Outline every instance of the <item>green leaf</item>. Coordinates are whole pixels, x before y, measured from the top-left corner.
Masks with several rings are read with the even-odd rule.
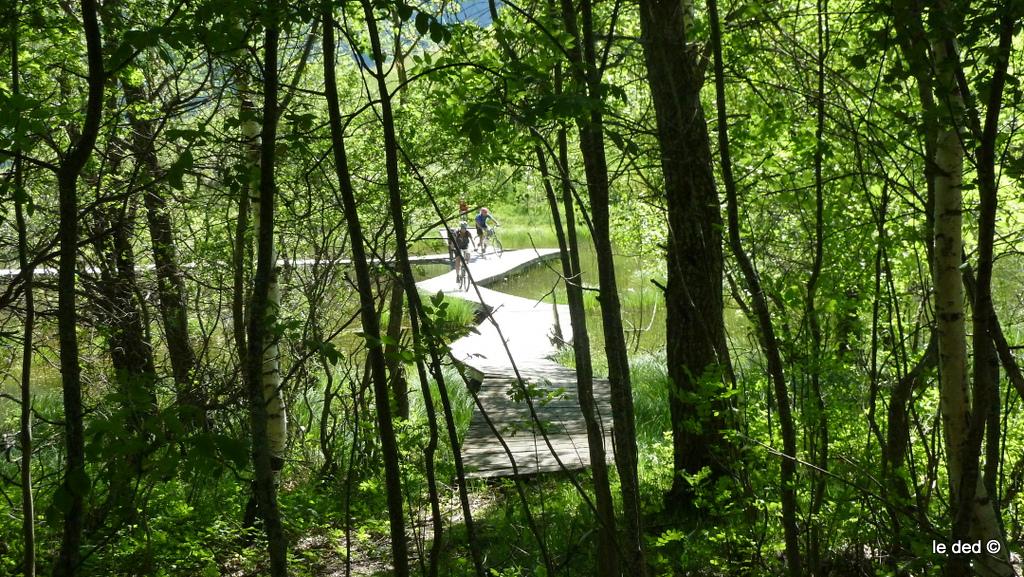
[[[445,27],[435,20],[431,21],[429,26],[431,39],[436,43],[440,43],[444,39],[445,33]]]
[[[227,435],[217,435],[214,439],[218,452],[231,461],[236,468],[242,468],[248,463],[249,455],[249,446],[247,442]]]
[[[167,174],[167,178],[170,185],[177,190],[183,190],[183,179],[185,172],[191,169],[194,164],[194,159],[190,149],[186,149],[182,154],[168,169]]]
[[[421,12],[417,14],[415,21],[415,26],[417,30],[420,34],[426,34],[430,26],[430,17],[426,14]]]
[[[189,142],[199,139],[206,134],[203,130],[180,129],[170,129],[165,132],[165,136],[170,140],[182,139]]]
[[[329,364],[333,365],[338,363],[342,356],[340,352],[331,342],[324,342],[319,345],[319,350]]]
[[[403,22],[407,21],[411,18],[413,11],[412,7],[407,4],[400,2],[397,6],[397,13],[399,17]]]

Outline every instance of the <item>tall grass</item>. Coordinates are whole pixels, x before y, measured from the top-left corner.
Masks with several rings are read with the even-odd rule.
[[[667,401],[669,377],[663,353],[638,355],[631,360],[631,375],[638,444],[642,445],[660,442],[663,438],[665,432],[671,430],[671,422]]]
[[[491,208],[492,215],[496,217],[501,224],[498,233],[503,246],[507,250],[530,248],[553,248],[558,246],[555,233],[547,203],[541,199],[534,199],[533,201],[516,203],[500,203]],[[576,227],[581,240],[588,241],[590,232],[581,224]]]
[[[455,297],[445,296],[443,302],[446,303],[446,318],[451,326],[461,329],[458,334],[458,337],[468,333],[469,329],[474,323],[476,314],[478,310],[478,305],[470,301]]]
[[[475,408],[473,399],[458,370],[452,366],[444,366],[442,372],[447,390],[458,437],[461,442],[470,423]],[[418,376],[411,385],[415,385],[416,394],[410,393],[410,420],[414,423],[427,423],[426,405],[423,396],[419,394],[421,390]],[[434,379],[429,378],[429,388],[439,420],[439,426],[443,427],[441,397],[438,384]],[[451,458],[451,449],[445,437],[444,448],[445,457]],[[415,374],[414,369],[411,374]]]

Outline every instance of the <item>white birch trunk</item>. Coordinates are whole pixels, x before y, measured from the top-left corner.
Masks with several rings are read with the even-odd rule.
[[[263,391],[267,406],[267,430],[269,449],[275,472],[279,472],[283,465],[287,438],[287,414],[282,389],[282,379],[280,365],[279,337],[272,333],[264,351],[263,366]],[[268,314],[276,321],[281,301],[281,294],[278,279],[278,272],[275,268],[271,281],[269,292]],[[276,249],[273,257],[276,262]]]
[[[937,134],[934,218],[935,264],[935,307],[940,376],[940,408],[943,422],[952,509],[955,516],[963,474],[962,450],[968,439],[971,403],[968,391],[967,353],[963,287],[961,271],[962,231],[962,178],[964,154],[959,135],[951,122],[942,122]],[[978,472],[970,534],[972,540],[981,542],[982,552],[976,558],[975,569],[982,577],[1005,577],[1014,576],[993,504]],[[963,103],[950,72],[940,72],[939,90],[947,90],[949,94],[938,94],[940,102],[948,102],[952,110],[962,110]],[[949,56],[944,42],[933,42],[933,48],[938,70],[949,70],[949,66],[942,66]],[[985,552],[989,541],[998,541],[1001,550],[994,555]]]
[[[263,395],[267,405],[267,431],[270,455],[275,473],[279,473],[283,465],[287,439],[287,413],[282,391],[282,378],[280,368],[279,336],[271,329],[263,355],[262,368],[262,383]],[[242,123],[242,136],[247,145],[246,159],[251,169],[255,170],[259,163],[259,150],[261,126],[255,119],[248,119]],[[268,297],[268,322],[271,326],[275,324],[280,307],[281,297],[276,266],[271,279]],[[260,206],[256,183],[251,183],[248,189],[255,238],[259,238]],[[271,261],[277,263],[276,246],[272,252]]]

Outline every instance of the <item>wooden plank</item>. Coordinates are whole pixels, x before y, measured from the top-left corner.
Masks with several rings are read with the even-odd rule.
[[[564,305],[555,306],[483,288],[463,292],[456,290],[454,271],[417,284],[420,289],[433,294],[439,291],[480,304],[491,313],[477,332],[451,344],[452,352],[463,372],[482,382],[476,396],[483,411],[476,410],[462,442],[462,455],[469,477],[488,478],[521,475],[555,472],[562,468],[575,469],[589,467],[589,449],[585,423],[576,398],[577,378],[575,371],[549,360],[560,343],[554,330],[556,323],[562,327],[562,342],[571,340],[568,308]],[[543,251],[509,251],[500,258],[473,258],[468,265],[472,276],[479,286],[496,281],[547,258],[557,257],[557,250],[548,249]],[[603,425],[606,456],[611,461],[610,391],[606,380],[594,379],[594,397]],[[517,371],[531,393],[532,412],[517,378]],[[498,436],[488,423],[484,414],[489,418]],[[511,452],[511,462],[505,448]]]
[[[280,258],[276,263],[284,269],[302,269],[306,267],[315,265],[324,266],[347,266],[353,262],[350,258],[325,259],[321,258]],[[425,254],[409,257],[409,261],[415,264],[446,264],[452,261],[452,257],[446,253],[436,254]],[[227,262],[219,261],[211,262],[184,262],[179,267],[186,272],[195,269],[202,264],[211,265],[226,266]],[[57,270],[50,266],[39,266],[33,270],[33,274],[38,277],[53,277],[57,276]],[[157,265],[152,263],[135,265],[135,273],[149,273],[157,270]],[[0,269],[0,278],[18,277],[23,271],[19,269]],[[95,276],[99,275],[99,269],[95,266],[84,266],[79,269],[80,273]],[[380,260],[376,258],[370,258],[370,264],[380,264]],[[395,262],[392,258],[384,262]]]

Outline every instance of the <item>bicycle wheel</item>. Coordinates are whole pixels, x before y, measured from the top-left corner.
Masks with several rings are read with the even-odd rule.
[[[494,254],[499,257],[503,254],[503,248],[501,243],[496,235],[490,238],[489,241],[490,246],[489,247],[490,252]]]
[[[468,291],[470,284],[470,278],[468,272],[468,266],[470,259],[468,249],[464,249],[456,256],[462,261],[457,280],[459,290],[464,291]]]

